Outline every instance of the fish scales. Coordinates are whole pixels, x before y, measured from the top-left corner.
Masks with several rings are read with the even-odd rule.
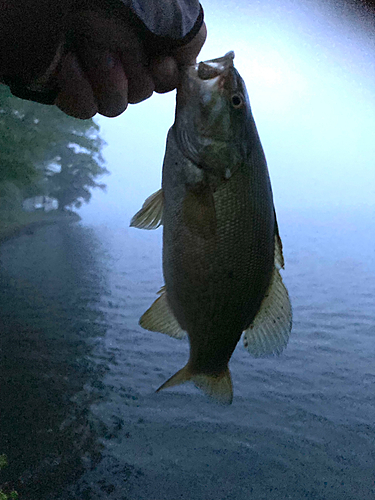
[[[248,101],[245,85],[233,65],[233,55],[229,53],[225,56],[188,69],[178,90],[175,122],[168,134],[160,196],[150,198],[132,220],[133,226],[151,228],[157,226],[143,223],[155,209],[155,199],[162,205],[163,243],[163,268],[165,287],[159,298],[140,320],[143,327],[179,337],[186,331],[190,342],[190,356],[187,365],[160,388],[165,388],[190,380],[219,401],[229,403],[232,399],[232,388],[228,365],[231,356],[243,332],[245,345],[250,353],[257,356],[281,352],[287,343],[291,327],[291,308],[287,292],[278,270],[283,266],[281,242],[279,238],[267,165]],[[203,81],[199,76],[200,69],[204,77]]]
[[[184,224],[182,205],[189,187],[183,182],[186,165],[189,161],[177,147],[173,130],[169,134],[163,172],[164,212],[163,255],[163,267],[169,302],[179,323],[189,334],[191,340],[192,357],[196,356],[194,350],[203,351],[205,346],[212,346],[218,356],[206,357],[207,366],[198,366],[203,371],[210,370],[213,363],[217,363],[216,371],[221,371],[222,363],[226,365],[242,333],[249,325],[257,311],[263,296],[269,284],[273,267],[273,212],[267,176],[263,179],[264,189],[258,191],[269,196],[252,196],[249,171],[246,165],[241,165],[233,176],[216,190],[214,194],[217,222],[217,232],[213,237],[203,238]],[[223,337],[227,340],[230,333],[232,337],[227,352],[220,363],[218,357],[223,353],[216,350]],[[268,224],[262,223],[267,218]]]

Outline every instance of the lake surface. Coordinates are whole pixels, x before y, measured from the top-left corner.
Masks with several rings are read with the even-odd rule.
[[[161,268],[161,231],[149,233],[118,227],[80,224],[48,226],[3,244],[0,248],[0,450],[8,456],[9,466],[0,472],[0,484],[18,490],[21,500],[178,500],[267,500],[286,499],[365,500],[375,498],[375,237],[372,213],[302,214],[287,212],[278,215],[287,268],[283,275],[291,296],[294,313],[294,325],[289,345],[280,357],[253,360],[239,342],[230,364],[234,387],[234,401],[230,407],[217,406],[191,384],[156,394],[155,389],[187,362],[188,343],[143,330],[138,325],[139,316],[150,306],[163,282]]]

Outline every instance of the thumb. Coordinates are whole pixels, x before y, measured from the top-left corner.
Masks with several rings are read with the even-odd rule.
[[[199,31],[195,37],[191,41],[185,45],[177,49],[173,52],[173,56],[176,60],[177,64],[181,66],[194,64],[199,53],[206,39],[207,35],[207,29],[205,23],[203,23]]]

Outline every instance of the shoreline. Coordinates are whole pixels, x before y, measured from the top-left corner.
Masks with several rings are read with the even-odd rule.
[[[63,223],[77,222],[81,220],[81,217],[75,212],[70,211],[55,213],[58,211],[52,211],[47,213],[35,212],[21,212],[19,220],[3,225],[0,226],[0,244],[1,244],[11,239],[16,238],[25,234],[33,234],[34,230],[45,225]]]

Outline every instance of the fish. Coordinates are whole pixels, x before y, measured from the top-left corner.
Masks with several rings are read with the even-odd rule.
[[[163,168],[161,189],[149,197],[131,220],[131,226],[144,229],[154,229],[163,225],[163,271],[165,284],[158,293],[158,298],[139,320],[144,329],[163,333],[178,339],[188,336],[190,352],[187,364],[163,384],[157,391],[191,381],[213,399],[223,404],[230,404],[233,399],[233,387],[228,363],[242,335],[245,348],[254,357],[279,355],[287,345],[292,327],[292,310],[288,292],[279,273],[284,267],[283,250],[278,228],[268,168],[251,109],[245,83],[234,66],[234,52],[229,52],[222,57],[201,62],[184,68],[176,97],[175,121],[168,133]]]

